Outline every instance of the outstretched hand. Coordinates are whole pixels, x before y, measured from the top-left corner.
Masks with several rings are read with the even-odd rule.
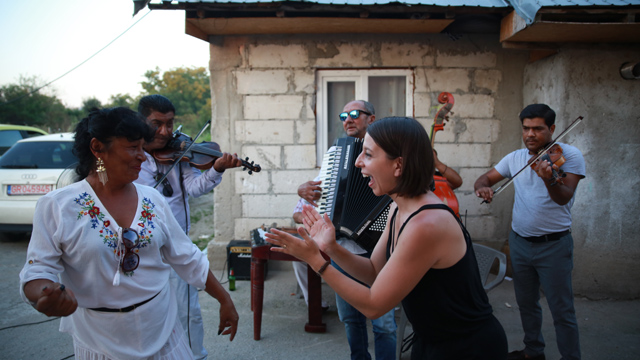
[[[298,228],[298,233],[302,239],[294,236],[286,232],[273,228],[266,235],[266,241],[274,245],[270,251],[285,253],[293,256],[311,265],[314,260],[318,260],[321,263],[325,262],[320,251],[326,252],[330,245],[335,243],[335,231],[333,225],[326,214],[322,217],[311,205],[304,205],[302,214],[304,225]]]
[[[332,222],[326,213],[321,216],[314,207],[307,205],[303,205],[302,218],[305,229],[309,235],[317,244],[321,251],[327,252],[329,247],[336,243],[335,228]]]

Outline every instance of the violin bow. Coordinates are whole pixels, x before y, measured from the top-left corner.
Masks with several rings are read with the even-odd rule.
[[[211,119],[209,119],[204,125],[196,136],[186,148],[183,152],[172,164],[167,172],[163,174],[163,175],[152,188],[157,188],[157,186],[165,180],[168,175],[176,165],[180,162],[182,158],[191,148],[195,142],[204,132],[211,123]],[[182,125],[180,125],[173,135],[174,139],[179,134],[182,127]]]
[[[583,116],[579,116],[564,130],[549,144],[542,150],[533,158],[528,163],[506,182],[500,186],[494,191],[493,196],[494,197],[500,193],[508,186],[514,181],[514,179],[533,163],[534,163],[539,159],[546,154],[551,147],[558,143],[559,140],[563,137],[583,120]],[[488,202],[485,199],[481,204]]]

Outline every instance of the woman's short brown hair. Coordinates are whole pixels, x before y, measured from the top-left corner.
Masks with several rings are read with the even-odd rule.
[[[387,117],[373,122],[368,126],[367,132],[377,145],[384,150],[390,159],[402,158],[402,174],[396,187],[392,190],[393,194],[405,197],[415,197],[427,192],[432,182],[435,169],[433,153],[429,138],[425,129],[417,120],[407,117]]]

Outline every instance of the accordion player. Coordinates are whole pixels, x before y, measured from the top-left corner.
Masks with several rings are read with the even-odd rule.
[[[353,240],[365,250],[370,251],[374,248],[385,227],[391,201],[388,195],[376,196],[368,185],[369,179],[363,177],[360,169],[355,166],[355,162],[362,150],[363,144],[363,139],[351,137],[337,139],[335,146],[335,151],[326,153],[321,167],[320,176],[322,191],[322,195],[318,202],[318,212],[322,214],[327,213],[336,228],[336,237],[346,237]]]

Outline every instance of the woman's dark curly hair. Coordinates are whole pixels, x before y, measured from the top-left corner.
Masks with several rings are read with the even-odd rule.
[[[155,133],[153,129],[146,123],[146,119],[143,116],[132,110],[124,107],[115,107],[117,108],[92,109],[87,116],[78,123],[75,129],[75,140],[73,148],[73,152],[77,157],[79,161],[75,171],[81,179],[85,178],[94,170],[96,163],[96,159],[91,151],[90,144],[93,137],[108,146],[114,138],[122,137],[130,141],[135,141],[143,138],[148,142],[152,141]]]
[[[407,117],[387,117],[371,123],[367,129],[367,133],[386,154],[389,159],[402,158],[402,174],[397,185],[391,192],[397,195],[412,198],[427,192],[433,180],[435,168],[433,153],[429,138],[424,128],[417,120]]]

